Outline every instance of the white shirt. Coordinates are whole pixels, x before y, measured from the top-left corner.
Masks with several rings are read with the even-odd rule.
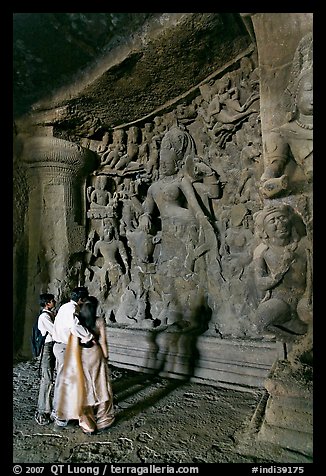
[[[53,331],[52,338],[56,342],[67,344],[70,333],[80,338],[82,343],[85,343],[91,340],[93,336],[90,332],[79,323],[78,317],[79,308],[78,304],[74,301],[70,299],[70,302],[63,304],[59,309],[57,314],[55,318]]]
[[[47,310],[43,309],[38,319],[38,327],[44,337],[47,331],[48,333],[45,340],[46,343],[51,342],[52,342],[52,339],[54,315],[50,310]]]

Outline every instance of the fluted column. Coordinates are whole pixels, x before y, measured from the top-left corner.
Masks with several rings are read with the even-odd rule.
[[[26,228],[28,236],[26,299],[24,329],[24,341],[22,354],[28,356],[30,352],[29,336],[32,324],[38,309],[38,297],[41,292],[50,292],[59,298],[66,293],[69,285],[69,272],[74,263],[74,257],[85,250],[85,186],[86,176],[96,167],[96,157],[94,153],[73,143],[53,137],[40,136],[25,138],[21,159],[26,168],[26,173],[29,191],[28,207]]]

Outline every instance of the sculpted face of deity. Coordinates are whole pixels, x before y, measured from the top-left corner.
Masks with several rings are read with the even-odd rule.
[[[177,156],[173,148],[162,148],[160,154],[160,172],[162,176],[170,176],[174,175],[177,171],[176,160],[177,160]]]
[[[299,113],[303,114],[307,116],[313,116],[313,90],[312,73],[308,71],[302,78],[298,87],[297,94],[297,106]]]

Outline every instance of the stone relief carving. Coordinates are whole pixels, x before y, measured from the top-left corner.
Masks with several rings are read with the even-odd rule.
[[[241,281],[245,271],[246,267],[252,262],[252,250],[253,234],[250,228],[250,221],[252,218],[247,208],[241,204],[234,206],[231,211],[230,222],[226,228],[223,243],[222,254],[223,270],[225,278],[232,281],[232,277],[237,276]]]
[[[126,143],[125,145],[126,137],[126,133],[122,128],[113,132],[113,140],[111,144],[107,143],[104,147],[104,151],[100,150],[99,154],[101,158],[101,164],[102,166],[106,165],[110,167],[110,168],[114,168],[119,161],[126,152]],[[106,134],[104,141],[104,144],[108,139]]]
[[[146,215],[150,221],[156,204],[161,222],[160,239],[160,251],[158,261],[159,268],[164,270],[168,276],[186,275],[192,272],[196,254],[192,248],[199,240],[199,228],[198,220],[207,218],[199,204],[192,184],[196,179],[185,170],[186,158],[188,162],[195,156],[195,148],[192,137],[184,130],[176,126],[166,133],[162,141],[160,152],[160,178],[149,187],[143,207]],[[184,249],[182,253],[175,254],[175,240],[178,248]],[[195,176],[194,166],[189,165],[191,172]]]
[[[108,218],[103,220],[102,233],[99,240],[95,243],[93,253],[96,258],[101,255],[103,259],[100,267],[95,272],[100,276],[100,290],[102,297],[106,297],[109,290],[118,283],[119,279],[124,275],[128,274],[129,270],[129,266],[127,253],[124,244],[117,235],[116,225],[112,219]]]
[[[312,219],[308,200],[301,195],[293,200],[288,194],[288,204],[280,203],[277,193],[273,207],[276,222],[291,209],[287,217],[289,225],[282,224],[289,236],[276,246],[270,221],[273,214],[268,212],[273,193],[266,198],[261,179],[273,170],[271,180],[278,179],[273,167],[280,162],[286,168],[289,152],[298,150],[288,139],[284,147],[283,125],[277,129],[277,157],[271,159],[268,135],[263,165],[259,109],[258,76],[252,60],[245,57],[239,63],[239,68],[200,86],[197,96],[176,105],[174,109],[133,126],[104,132],[101,141],[89,140],[88,145],[99,157],[97,169],[88,176],[85,193],[87,227],[78,224],[78,236],[68,238],[71,243],[83,242],[82,227],[84,231],[84,256],[72,253],[64,287],[68,286],[67,279],[85,285],[100,299],[102,312],[108,324],[162,330],[191,328],[203,320],[206,335],[262,338],[267,332],[284,341],[292,341],[294,357],[297,336],[305,336],[308,345],[311,316],[310,255],[302,254],[305,241],[309,242]],[[306,68],[308,55],[301,54],[300,81],[288,84],[291,94],[303,91],[305,99],[310,93],[308,78],[312,69]],[[303,218],[298,236],[293,230],[294,208]],[[65,186],[67,207],[74,201],[72,188]],[[310,153],[312,141],[302,136],[308,145],[303,149]],[[197,316],[193,309],[205,309],[205,315]],[[295,292],[291,292],[289,282],[297,284]],[[53,258],[47,253],[44,258],[51,264]],[[297,109],[305,101],[296,99]],[[283,155],[279,160],[279,149]]]
[[[270,198],[275,197],[289,190],[289,176],[286,167],[290,160],[294,160],[297,165],[302,171],[304,175],[304,179],[309,186],[312,182],[313,176],[313,84],[312,57],[312,38],[309,34],[301,40],[294,58],[288,86],[284,94],[288,96],[289,109],[288,114],[289,118],[287,122],[271,130],[266,139],[265,168],[261,179],[262,183],[261,189],[265,197]]]
[[[257,316],[262,328],[272,329],[277,338],[286,342],[291,342],[288,358],[293,368],[297,368],[302,363],[312,364],[313,343],[312,274],[312,246],[313,218],[312,195],[313,167],[313,79],[312,34],[307,34],[299,43],[294,56],[287,86],[283,98],[288,121],[272,129],[266,135],[264,162],[264,171],[261,177],[260,192],[270,203],[270,216],[275,222],[287,214],[287,227],[283,225],[284,251],[278,250],[278,257],[275,248],[274,253],[270,250],[267,266],[270,270],[269,276],[259,277],[259,264],[256,269],[258,284],[262,288],[266,285],[266,299],[258,307]],[[291,240],[288,230],[296,214],[301,217],[305,228],[304,236],[297,238],[294,233]],[[255,250],[256,265],[264,262],[264,244]],[[281,233],[281,226],[275,226],[274,233]],[[273,212],[273,201],[278,210]]]
[[[153,253],[155,245],[154,237],[151,233],[151,229],[146,216],[141,215],[138,222],[134,221],[132,225],[127,228],[125,233],[127,240],[127,244],[131,252],[131,256],[130,281],[122,295],[116,316],[117,322],[126,323],[140,327],[154,328],[154,323],[152,317],[147,311],[152,284],[151,274],[155,272],[155,266],[153,262]]]
[[[200,109],[200,113],[204,120],[210,136],[220,147],[224,148],[226,142],[236,131],[245,118],[259,110],[249,107],[260,97],[256,91],[252,92],[243,104],[240,103],[240,96],[239,89],[236,85],[232,85],[230,76],[226,76],[215,82],[216,93],[210,99],[206,108],[202,106]]]
[[[185,279],[189,283],[197,279],[198,260],[207,260],[205,256],[218,250],[216,236],[208,214],[205,214],[205,207],[201,206],[197,196],[200,186],[205,189],[204,200],[215,195],[216,178],[213,178],[213,171],[195,157],[195,145],[190,134],[180,127],[174,127],[169,130],[162,139],[160,154],[160,178],[149,187],[143,206],[144,212],[151,226],[156,206],[160,223],[160,228],[155,238],[157,249],[156,272],[159,277],[163,291],[162,298],[164,305],[158,318],[163,323],[173,323],[173,317],[169,317],[171,305],[172,288],[175,286],[174,279]],[[219,266],[217,259],[214,265]],[[210,204],[206,203],[207,209]]]
[[[87,198],[90,205],[89,209],[87,214],[89,218],[112,218],[116,216],[116,209],[118,204],[116,192],[110,192],[107,188],[108,178],[104,175],[100,175],[95,177],[95,186],[90,185],[87,189]]]
[[[157,116],[142,125],[106,132],[101,142],[93,145],[101,159],[100,166],[91,178],[87,191],[88,243],[85,253],[86,264],[85,282],[100,299],[104,300],[103,309],[108,324],[159,329],[165,326],[172,326],[182,318],[188,327],[200,318],[193,313],[194,308],[207,309],[205,331],[211,335],[257,336],[253,309],[259,302],[253,278],[252,261],[253,246],[250,240],[254,232],[252,215],[262,207],[258,187],[261,174],[261,139],[258,109],[257,75],[252,62],[243,59],[238,69],[201,87],[198,96],[190,101],[178,104],[173,111]],[[112,254],[100,251],[107,246],[108,239],[103,236],[104,221],[114,223],[114,253],[120,254],[116,244],[123,245],[124,251],[118,261]],[[116,273],[107,271],[109,261]]]
[[[119,170],[127,166],[128,169],[133,169],[131,168],[140,166],[135,162],[131,163],[138,158],[139,144],[139,128],[134,126],[129,128],[127,134],[127,138],[126,153],[122,155],[116,164],[110,164]]]
[[[309,247],[307,237],[302,235],[302,225],[300,231],[300,218],[289,205],[281,204],[279,205],[269,205],[255,215],[255,225],[257,234],[262,241],[254,250],[254,264],[256,285],[263,295],[257,310],[257,324],[259,332],[271,332],[285,342],[292,342],[296,336],[305,334],[307,330],[307,324],[299,318],[301,313],[296,309],[306,290],[307,284],[307,251]]]

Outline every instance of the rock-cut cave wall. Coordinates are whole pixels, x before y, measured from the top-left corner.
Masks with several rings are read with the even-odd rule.
[[[172,375],[182,374],[224,385],[259,386],[285,343],[294,360],[309,361],[311,353],[312,206],[312,42],[310,14],[242,14],[246,22],[232,24],[231,30],[237,33],[236,42],[225,40],[219,51],[213,40],[216,30],[209,31],[210,59],[195,61],[199,69],[190,77],[185,74],[186,56],[180,58],[180,77],[177,73],[177,55],[173,53],[173,35],[167,40],[169,56],[155,57],[168,79],[178,85],[170,98],[167,91],[160,96],[160,87],[149,78],[140,95],[135,75],[131,95],[121,95],[120,101],[130,104],[131,114],[120,113],[120,122],[113,102],[111,123],[109,91],[114,95],[118,83],[128,91],[125,82],[155,59],[150,54],[163,40],[161,33],[142,43],[143,51],[134,51],[124,62],[125,77],[111,67],[81,90],[74,86],[70,101],[60,92],[55,100],[39,104],[32,113],[16,120],[14,165],[15,173],[15,235],[14,266],[15,282],[21,297],[14,324],[17,350],[28,356],[31,323],[37,311],[38,293],[53,292],[60,303],[66,300],[73,286],[84,285],[100,300],[99,312],[107,322],[112,360],[121,366],[154,369]],[[215,14],[207,14],[206,32]],[[278,38],[271,47],[268,35]],[[182,24],[175,20],[175,30]],[[282,48],[286,37],[288,48]]]

